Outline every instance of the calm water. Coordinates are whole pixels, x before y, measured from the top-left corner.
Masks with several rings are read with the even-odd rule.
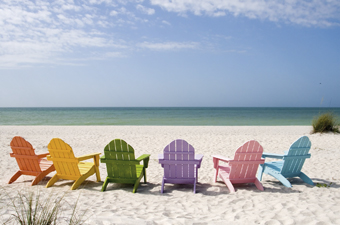
[[[209,107],[207,108],[0,108],[0,125],[172,125],[207,126],[256,126],[303,125],[311,125],[313,118],[324,112],[331,112],[340,119],[340,108],[213,108]]]

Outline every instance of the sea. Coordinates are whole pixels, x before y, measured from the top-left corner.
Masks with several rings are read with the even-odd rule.
[[[288,107],[284,108],[276,107],[253,107],[249,108],[245,107],[88,107],[66,108],[0,108],[0,125],[30,125],[28,126],[51,125],[83,126],[92,125],[127,125],[150,126],[306,126],[311,125],[314,118],[324,113],[333,113],[338,119],[340,116],[340,108],[327,108],[323,107],[317,108],[292,108]]]

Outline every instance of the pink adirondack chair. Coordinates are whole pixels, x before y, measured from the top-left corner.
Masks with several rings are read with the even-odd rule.
[[[230,159],[220,156],[213,156],[213,162],[215,170],[214,179],[215,183],[217,179],[218,174],[227,186],[230,192],[235,192],[233,184],[240,183],[254,183],[259,190],[263,191],[264,189],[260,181],[256,178],[256,174],[259,166],[259,164],[263,164],[265,160],[261,158],[263,152],[263,148],[256,140],[252,140],[247,142],[237,149],[234,159]],[[228,165],[219,165],[219,161],[222,161],[228,163]]]
[[[189,143],[184,140],[177,139],[173,141],[168,145],[164,149],[164,153],[159,155],[159,162],[164,169],[164,174],[162,182],[161,193],[163,193],[165,183],[180,184],[193,184],[194,188],[193,192],[196,193],[196,184],[198,181],[198,169],[200,166],[202,161],[203,155],[197,154],[195,156],[195,151],[193,147]]]

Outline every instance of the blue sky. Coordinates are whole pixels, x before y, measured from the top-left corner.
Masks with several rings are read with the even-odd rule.
[[[281,0],[277,1],[259,0],[78,0],[33,1],[25,0],[0,0],[0,107],[83,107],[170,106],[273,107],[340,107],[340,0]]]

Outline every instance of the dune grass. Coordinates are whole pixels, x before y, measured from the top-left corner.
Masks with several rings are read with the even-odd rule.
[[[336,117],[331,113],[325,113],[313,119],[312,126],[313,128],[312,133],[317,133],[332,132],[339,133],[339,122],[338,122]]]
[[[35,193],[34,192],[18,191],[17,196],[11,199],[11,204],[8,206],[13,210],[12,217],[4,224],[11,224],[13,223],[23,225],[53,225],[60,224],[79,225],[84,223],[86,219],[85,218],[86,210],[79,216],[77,206],[79,197],[72,207],[68,202],[64,200],[65,195],[61,196],[57,194],[50,193],[47,198],[43,198],[39,192]],[[67,216],[63,215],[64,209],[72,210],[72,214]]]
[[[15,221],[22,225],[37,224],[57,224],[57,220],[59,214],[61,198],[56,201],[51,201],[51,199],[47,199],[46,201],[42,202],[39,194],[36,195],[32,192],[25,194],[19,192],[17,198],[12,200],[13,207],[15,211],[13,215]]]

